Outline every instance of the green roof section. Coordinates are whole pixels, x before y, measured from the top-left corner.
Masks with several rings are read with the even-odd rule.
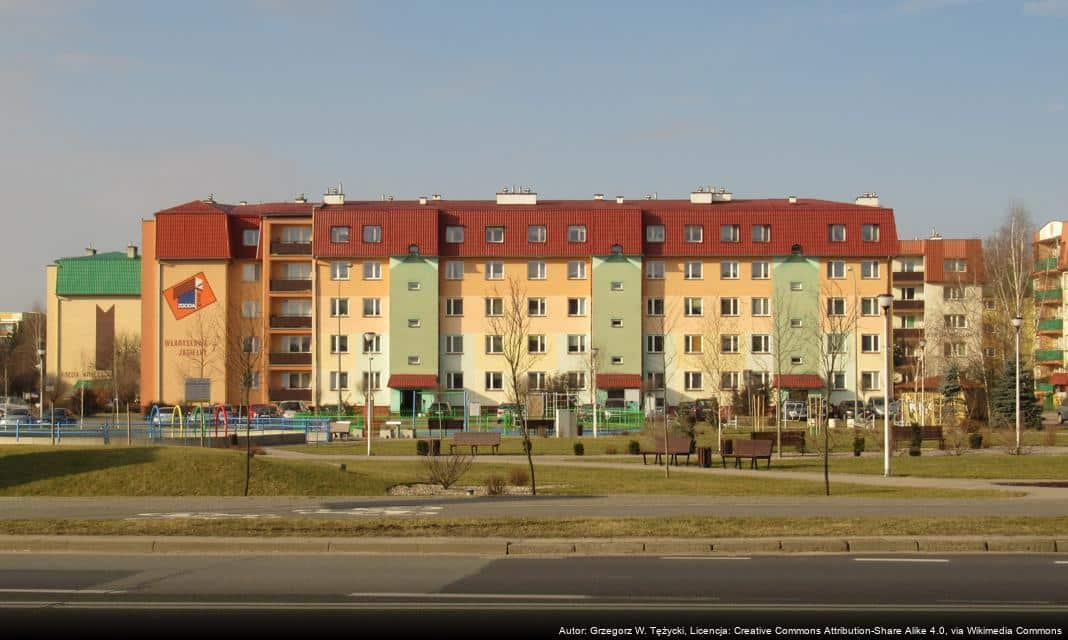
[[[57,295],[70,296],[139,296],[141,291],[141,256],[131,258],[124,252],[109,252],[88,256],[62,258],[55,261],[58,266],[56,289]]]

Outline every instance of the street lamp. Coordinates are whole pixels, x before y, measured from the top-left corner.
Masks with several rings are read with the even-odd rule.
[[[591,381],[592,385],[591,389],[593,409],[593,437],[596,439],[598,435],[598,414],[597,387],[596,383],[597,367],[597,359],[599,350],[596,346],[591,349]]]
[[[1016,450],[1018,454],[1021,449],[1021,425],[1020,402],[1020,330],[1023,320],[1020,315],[1016,315],[1011,321],[1015,331],[1015,416],[1016,438]]]
[[[367,454],[369,458],[372,454],[371,447],[371,437],[373,422],[373,392],[374,388],[372,376],[373,353],[374,341],[377,336],[374,332],[365,332],[363,336],[365,351],[368,355],[367,381],[365,387],[367,401],[365,424],[367,440]]]
[[[925,351],[926,341],[921,339],[918,345],[920,349],[919,359],[920,409],[920,425],[926,425],[925,412],[925,379]]]
[[[44,406],[45,376],[44,357],[46,352],[44,348],[39,346],[37,353],[38,358],[37,367],[40,372],[39,397],[39,403],[40,407],[39,411],[39,415],[42,421],[44,416],[43,410]]]
[[[889,339],[890,308],[894,298],[888,294],[878,295],[878,303],[885,316],[883,343],[886,350],[883,363],[884,383],[884,477],[891,477],[891,441],[889,395],[889,371],[888,358],[890,354]]]
[[[853,417],[855,425],[859,415],[859,358],[860,352],[859,343],[860,339],[858,327],[859,314],[854,306],[854,352],[853,356],[854,364],[854,408]],[[853,275],[854,292],[853,305],[859,305],[860,303],[856,273],[852,266],[848,266],[846,270]]]

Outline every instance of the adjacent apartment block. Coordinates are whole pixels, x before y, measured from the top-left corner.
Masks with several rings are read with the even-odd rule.
[[[1049,409],[1055,392],[1064,392],[1068,387],[1068,375],[1065,364],[1065,339],[1064,328],[1066,275],[1068,268],[1068,242],[1065,236],[1066,228],[1062,221],[1052,221],[1041,227],[1034,236],[1033,251],[1034,261],[1033,276],[1033,295],[1035,303],[1035,336],[1034,357],[1036,392]]]
[[[377,405],[396,410],[419,409],[432,402],[434,391],[465,392],[470,402],[494,406],[508,401],[500,319],[517,301],[530,321],[525,344],[534,361],[525,382],[534,390],[561,386],[588,399],[595,385],[599,397],[650,405],[721,396],[750,388],[773,386],[799,395],[817,391],[829,380],[834,402],[882,393],[886,337],[876,296],[890,291],[892,266],[899,247],[893,212],[868,193],[852,203],[796,198],[741,200],[722,189],[700,188],[682,200],[607,198],[599,194],[588,200],[542,200],[531,189],[502,189],[493,200],[455,201],[433,196],[411,201],[349,201],[338,187],[316,202],[223,205],[209,198],[160,211],[141,225],[145,264],[142,274],[143,401],[183,402],[188,379],[209,380],[212,402],[238,403],[243,377],[252,384],[252,402],[298,400],[314,405],[361,404],[370,385]]]

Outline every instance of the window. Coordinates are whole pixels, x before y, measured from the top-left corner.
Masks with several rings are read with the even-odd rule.
[[[486,264],[485,276],[487,280],[500,280],[504,278],[504,266],[502,261],[488,261]]]
[[[740,225],[720,225],[720,236],[721,242],[728,243],[735,243],[740,242]]]
[[[739,298],[720,298],[720,316],[736,316],[740,315],[740,311]]]
[[[344,317],[349,315],[349,302],[348,298],[331,298],[331,317]]]
[[[754,297],[752,300],[752,316],[770,316],[770,302],[769,298],[763,297]]]
[[[410,291],[417,291],[421,290],[421,284],[422,283],[418,282],[411,281],[407,283],[407,289]]]
[[[985,357],[990,358],[995,358],[997,355],[997,349],[992,347],[984,348],[984,353]]]
[[[685,262],[684,279],[700,279],[703,277],[702,264],[700,261]]]
[[[770,264],[766,261],[754,261],[751,266],[752,279],[770,279]]]
[[[545,261],[528,261],[528,279],[533,280],[542,280],[547,278],[547,269]]]
[[[545,316],[547,312],[547,302],[545,298],[528,298],[528,316]]]
[[[421,320],[417,318],[409,318],[407,324],[408,328],[417,328],[421,327]]]
[[[862,353],[876,353],[880,351],[880,336],[877,334],[863,334],[861,337]]]
[[[876,316],[880,315],[880,311],[877,298],[869,297],[861,298],[861,314],[864,316]]]
[[[987,299],[983,301],[984,308],[988,310],[996,310],[996,305],[995,300]]]
[[[791,356],[790,361],[791,366],[799,366],[804,364],[804,360],[803,356]]]
[[[261,345],[261,339],[257,336],[248,336],[243,338],[242,343],[242,349],[244,353],[254,354],[259,353]]]
[[[487,335],[485,338],[485,352],[488,354],[501,354],[503,351],[503,337],[499,335]]]
[[[363,243],[382,243],[382,227],[378,225],[364,225],[362,233]]]
[[[880,268],[879,262],[874,260],[866,260],[861,262],[861,276],[865,279],[875,279],[879,278]]]
[[[739,353],[739,336],[735,334],[721,334],[720,339],[721,345],[720,352],[726,354],[734,354]]]
[[[445,302],[445,316],[463,316],[463,298],[447,298]]]
[[[839,298],[836,297],[827,299],[827,316],[844,316],[846,313],[846,302],[845,298]]]
[[[258,246],[259,240],[259,229],[245,229],[242,233],[242,244],[246,247],[253,247]]]
[[[703,316],[703,299],[698,297],[694,298],[685,298],[685,316]]]
[[[350,276],[350,272],[351,264],[346,262],[339,261],[331,262],[331,279],[336,281],[339,280],[348,280]]]
[[[660,372],[649,372],[646,374],[647,386],[650,389],[664,389],[664,373]]]
[[[950,342],[944,344],[944,357],[965,357],[967,354],[967,348],[965,342]]]
[[[622,318],[612,318],[610,321],[610,326],[613,328],[621,328],[624,326],[624,322]]]
[[[840,333],[830,333],[826,335],[827,339],[826,349],[828,354],[840,354],[846,352],[846,334]]]
[[[624,290],[624,283],[620,281],[612,281],[610,287],[611,291],[619,292]]]
[[[665,229],[664,225],[646,225],[646,242],[653,243],[663,243],[665,240]]]
[[[763,388],[765,389],[770,388],[771,378],[771,373],[766,371],[749,371],[749,386],[755,388]]]
[[[362,302],[363,304],[363,316],[368,317],[376,317],[381,315],[381,300],[378,298],[363,298]]]
[[[568,266],[568,279],[586,279],[586,263],[583,261],[569,261]]]
[[[689,243],[703,243],[703,226],[699,225],[685,225],[684,230],[684,242]]]
[[[756,225],[752,225],[752,241],[755,243],[771,243],[771,225],[761,224]]]
[[[685,387],[686,390],[703,390],[703,377],[702,372],[692,371],[686,371],[684,375]]]
[[[542,354],[547,352],[547,341],[545,335],[528,335],[528,352],[532,354]]]
[[[771,339],[770,335],[764,334],[753,334],[751,337],[751,351],[755,354],[766,354],[770,353],[770,349]]]
[[[499,391],[503,390],[503,374],[500,372],[485,372],[485,391]]]
[[[611,356],[611,357],[610,361],[611,365],[624,365],[623,356]]]
[[[586,353],[586,335],[578,334],[571,334],[567,336],[567,353]]]
[[[845,278],[846,268],[844,261],[829,261],[827,264],[827,277],[830,279],[841,279]]]
[[[651,317],[664,316],[664,298],[648,298],[646,301],[646,314]]]
[[[964,287],[954,286],[948,286],[943,289],[943,299],[947,301],[957,301],[965,299]]]
[[[586,376],[584,372],[567,372],[567,380],[566,384],[568,388],[577,389],[582,389],[586,388]]]
[[[862,390],[876,390],[880,389],[881,383],[881,379],[880,372],[876,371],[865,371],[861,373],[861,384]]]
[[[448,261],[445,263],[446,271],[445,279],[449,280],[462,280],[464,276],[464,263],[461,261]]]
[[[311,348],[311,336],[283,336],[281,342],[281,348],[283,353],[309,353]]]
[[[485,229],[485,241],[488,243],[504,243],[504,227],[500,226],[487,226]]]
[[[533,371],[527,373],[528,379],[528,388],[532,390],[544,390],[546,387],[547,377],[545,372]]]
[[[947,273],[963,273],[967,272],[967,261],[962,259],[946,259],[944,262],[944,271]]]
[[[586,298],[568,298],[568,316],[586,316]]]
[[[375,333],[371,340],[363,340],[362,352],[365,354],[376,354],[381,352],[381,335]]]
[[[796,281],[790,281],[790,291],[803,291],[804,287],[802,282]]]
[[[831,242],[846,242],[846,226],[843,224],[830,224],[828,227],[828,240]]]
[[[362,372],[363,388],[376,391],[381,389],[381,376],[380,372],[372,372],[369,377],[367,372]]]
[[[312,275],[312,265],[309,263],[284,263],[280,273],[281,279],[292,280],[310,280]]]
[[[362,275],[364,280],[380,280],[382,277],[382,263],[375,261],[366,261],[362,263]]]
[[[312,308],[311,300],[284,300],[282,303],[282,316],[289,317],[307,317],[311,316]]]
[[[797,318],[790,318],[790,328],[794,329],[803,328],[803,319]]]
[[[333,226],[330,231],[331,243],[348,243],[350,236],[350,227],[346,226]]]
[[[664,336],[661,334],[651,334],[646,336],[646,349],[647,353],[664,353]]]
[[[587,238],[586,227],[585,225],[569,225],[567,233],[568,241],[570,243],[585,243]]]
[[[906,287],[901,289],[901,300],[912,300],[916,299],[916,288],[912,287]]]
[[[291,373],[289,374],[283,374],[283,388],[290,389],[306,389],[310,388],[311,380],[311,373]]]
[[[684,351],[688,354],[699,354],[703,352],[702,335],[684,335]]]
[[[463,354],[463,335],[445,335],[445,352],[448,354]]]
[[[463,390],[463,372],[446,372],[445,376],[446,386],[448,390]]]
[[[261,266],[258,262],[254,264],[246,264],[242,266],[242,280],[245,282],[258,282],[261,277]]]
[[[832,381],[832,390],[846,390],[846,376],[844,372],[838,371],[833,372],[831,377]]]
[[[256,300],[249,300],[242,303],[242,317],[247,318],[256,318],[260,317],[260,301]]]
[[[528,242],[533,243],[545,243],[547,240],[547,230],[545,225],[528,225]]]
[[[650,261],[646,263],[646,279],[664,279],[665,275],[665,263],[662,261]]]
[[[914,328],[918,327],[918,316],[914,315],[906,315],[901,317],[901,328]]]
[[[330,344],[331,346],[331,353],[335,354],[342,353],[348,353],[348,335],[332,335]]]
[[[288,244],[311,244],[312,228],[309,226],[288,226],[282,228],[282,235],[281,242]]]
[[[726,261],[721,263],[721,279],[739,279],[739,263],[736,261]]]
[[[740,388],[740,372],[736,371],[723,371],[720,375],[720,382],[721,380],[720,388],[723,390],[732,390]]]
[[[446,226],[445,233],[445,243],[455,244],[464,243],[464,238],[465,228],[462,226],[453,226]]]
[[[348,389],[348,373],[346,372],[330,371],[330,390]]]
[[[503,298],[497,297],[487,297],[485,300],[485,315],[490,317],[503,315]]]
[[[879,242],[879,224],[863,224],[862,229],[861,238],[863,242]]]
[[[948,314],[943,316],[946,329],[964,329],[968,327],[966,316],[961,314]]]

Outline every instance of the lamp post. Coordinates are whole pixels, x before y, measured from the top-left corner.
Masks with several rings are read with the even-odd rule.
[[[1021,425],[1020,402],[1020,330],[1023,320],[1020,315],[1016,315],[1011,321],[1015,331],[1015,417],[1016,439],[1016,451],[1018,454],[1021,449]]]
[[[593,437],[596,439],[598,435],[598,411],[597,388],[596,380],[597,372],[597,359],[599,350],[596,346],[591,349],[591,390],[593,409]]]
[[[919,357],[920,411],[920,425],[926,425],[925,412],[925,350],[926,342],[922,338],[919,342],[920,352]]]
[[[859,416],[859,357],[860,353],[859,342],[860,339],[858,326],[859,314],[854,306],[854,352],[853,356],[854,364],[854,410],[853,417],[855,426],[856,421]],[[848,266],[847,271],[853,274],[854,294],[853,302],[855,306],[860,304],[856,272],[852,266]]]
[[[44,362],[45,348],[38,346],[37,353],[38,358],[37,367],[40,373],[39,394],[39,417],[43,422],[44,412],[43,414],[44,405],[45,379],[45,371]]]
[[[366,389],[367,405],[366,410],[365,425],[367,440],[367,455],[369,458],[372,454],[371,447],[371,438],[373,422],[373,392],[374,388],[372,375],[373,353],[374,341],[377,336],[374,332],[365,332],[363,335],[365,350],[368,355],[368,363]]]
[[[889,369],[888,358],[890,354],[889,339],[890,308],[894,299],[888,294],[883,294],[878,297],[878,303],[885,316],[883,341],[886,352],[884,356],[883,368],[884,376],[884,462],[884,477],[891,477],[891,441],[889,395]]]

